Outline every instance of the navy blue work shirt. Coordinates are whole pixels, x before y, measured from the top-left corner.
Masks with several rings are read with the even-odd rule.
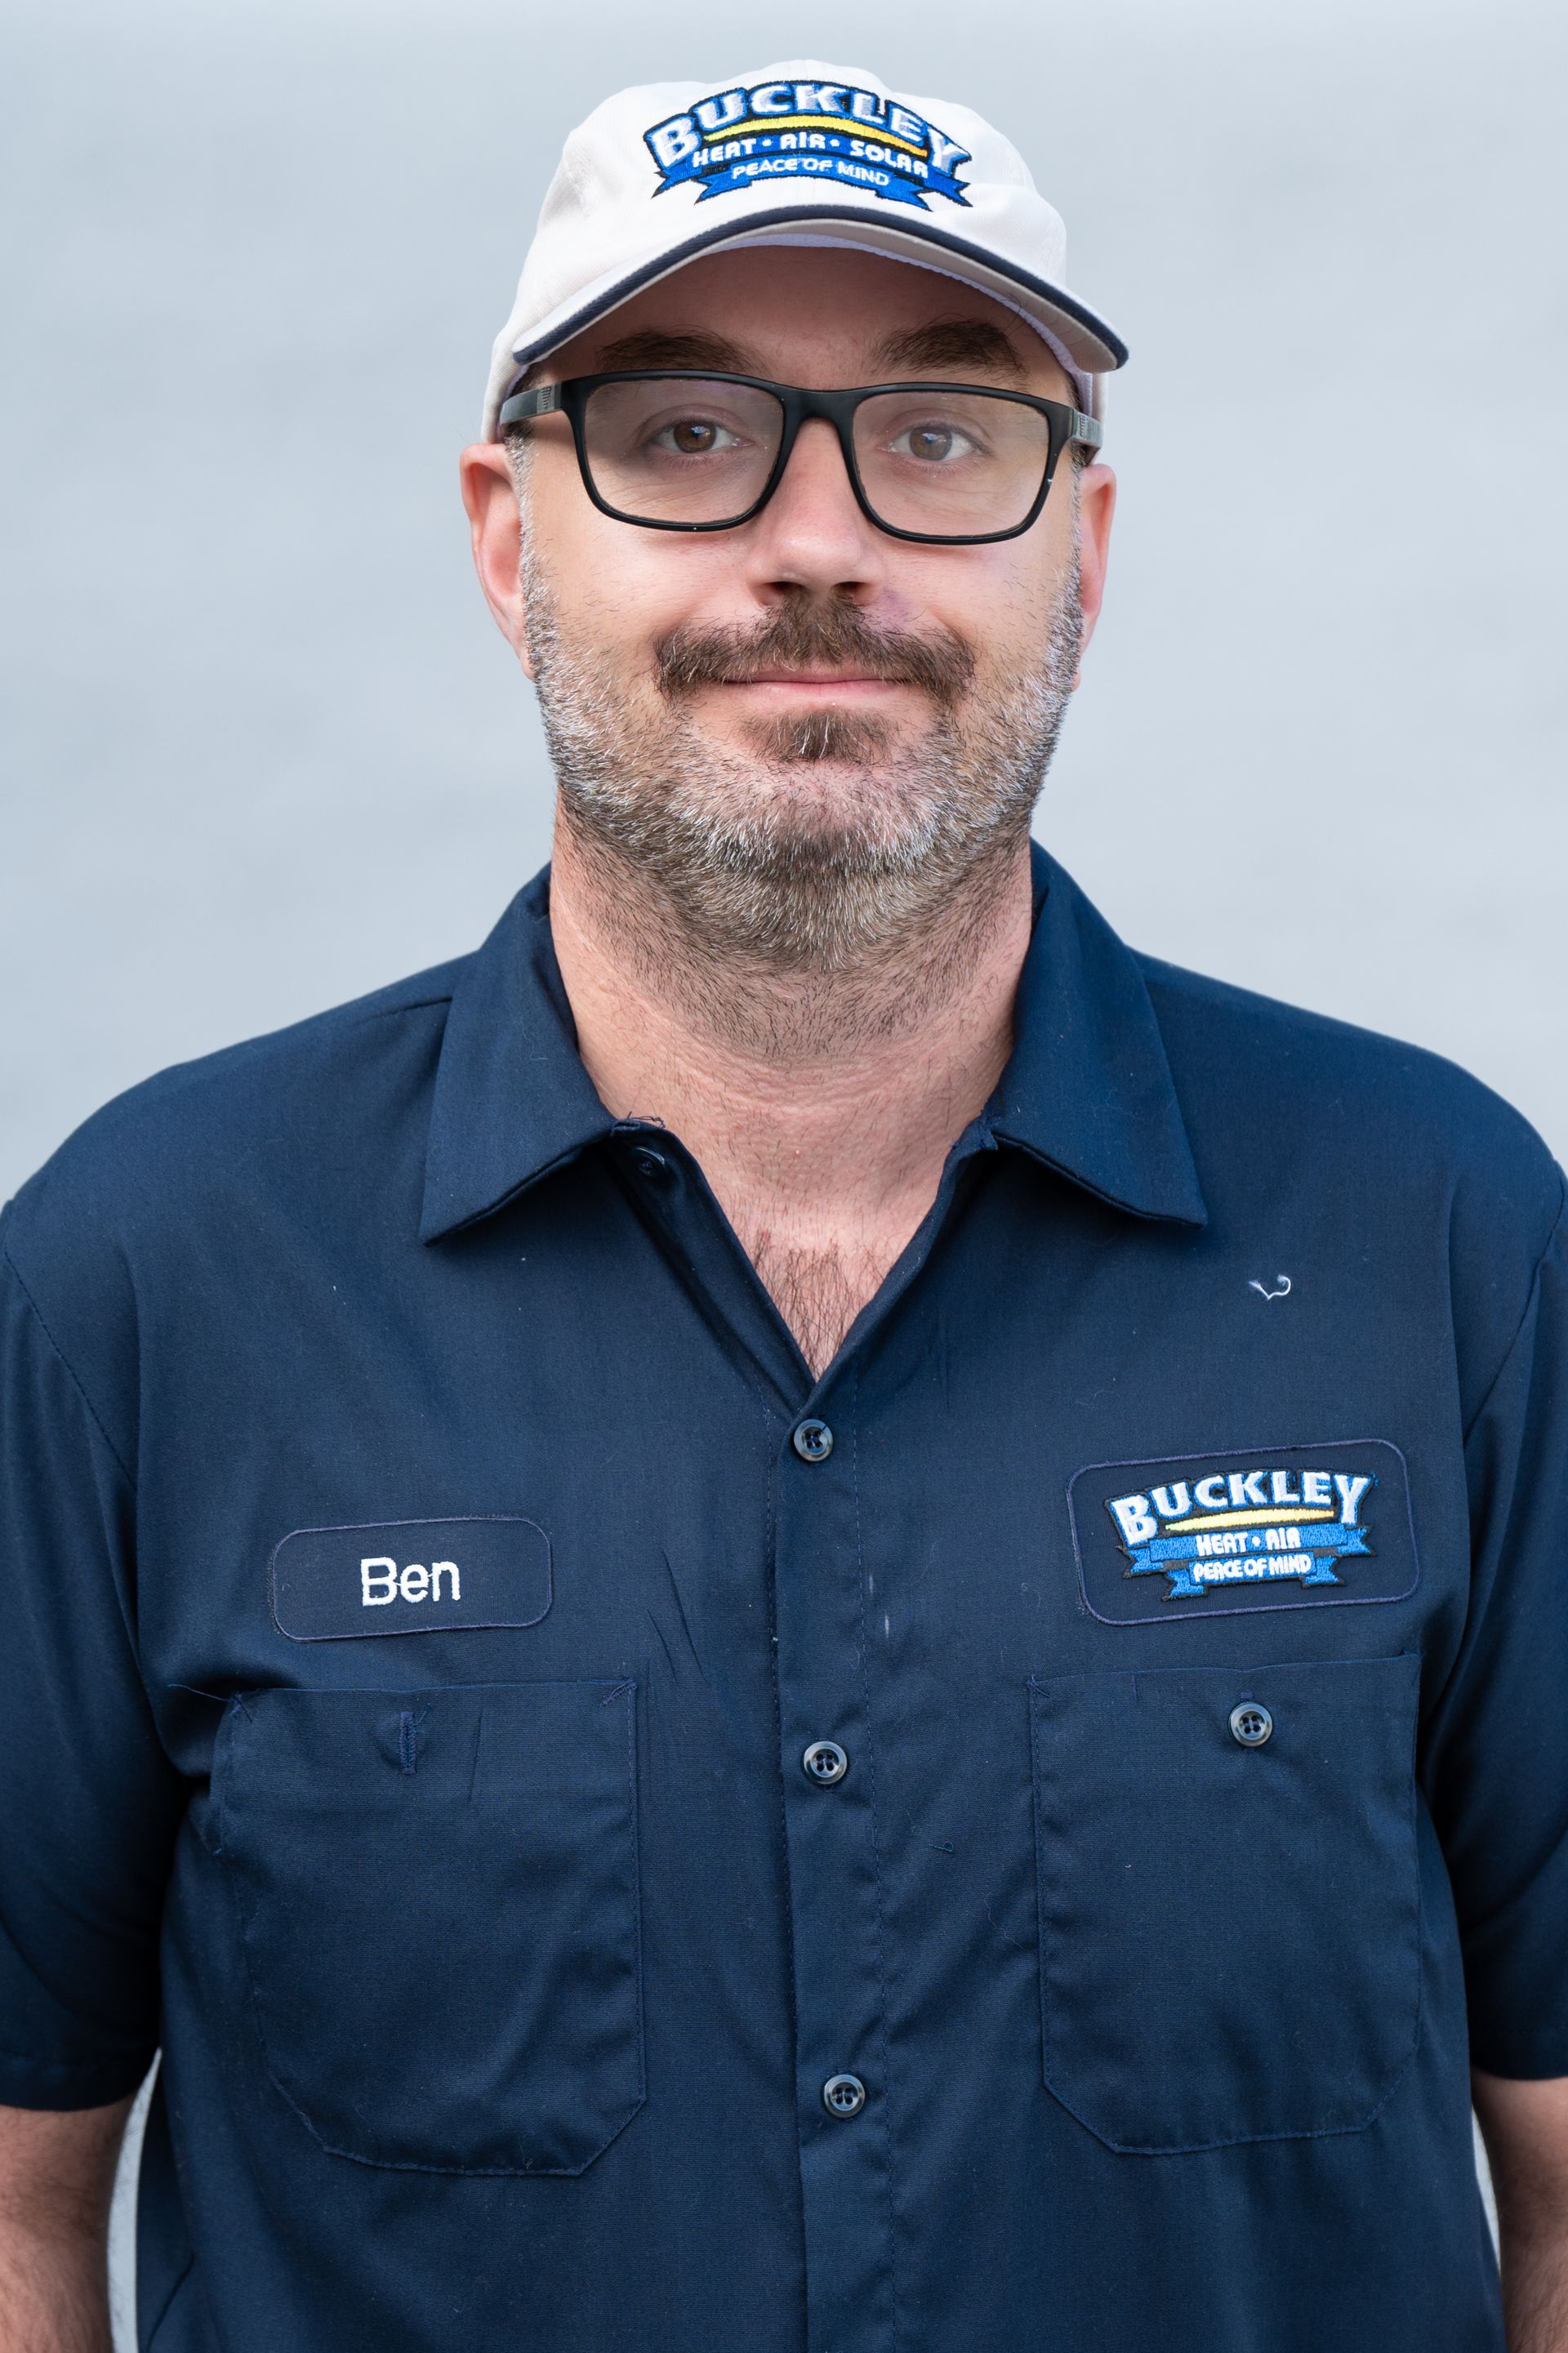
[[[1495,2353],[1504,2338],[1472,2156],[1467,2070],[1568,2074],[1568,1440],[1561,1176],[1536,1136],[1489,1092],[1436,1058],[1133,955],[1043,856],[1013,1056],[988,1109],[955,1141],[931,1214],[816,1383],[679,1136],[604,1111],[576,1054],[539,878],[473,957],[142,1086],[91,1121],[12,1204],[5,1224],[5,1512],[0,1535],[0,2099],[63,2109],[121,2097],[163,2051],[141,2181],[141,2335],[164,2353]]]

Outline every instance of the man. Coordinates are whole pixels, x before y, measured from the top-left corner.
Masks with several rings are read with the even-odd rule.
[[[540,2348],[540,2353],[1422,2353],[1568,2348],[1568,1751],[1562,1182],[1539,1140],[1488,1092],[1436,1059],[1133,956],[1027,836],[1032,808],[1102,599],[1114,485],[1096,453],[1117,336],[1064,289],[1060,226],[1005,142],[967,111],[810,62],[611,100],[568,142],[462,472],[482,587],[540,695],[561,786],[555,856],[474,957],[135,1090],[74,1138],[8,1211],[3,1631],[7,1837],[0,1869],[0,2343],[45,2353],[103,2347],[101,2213],[127,2100],[163,2046],[140,2177],[140,2342],[163,2353]],[[1470,2152],[1470,2063],[1500,2208],[1507,2324]]]

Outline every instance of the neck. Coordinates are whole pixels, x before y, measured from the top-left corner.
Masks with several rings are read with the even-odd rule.
[[[815,1371],[820,1371],[931,1206],[949,1146],[988,1100],[1011,1049],[1014,996],[1032,923],[1027,839],[1008,845],[915,937],[827,975],[758,968],[695,937],[655,886],[563,818],[557,827],[550,902],[553,938],[584,1060],[603,1102],[616,1117],[658,1118],[689,1148]]]

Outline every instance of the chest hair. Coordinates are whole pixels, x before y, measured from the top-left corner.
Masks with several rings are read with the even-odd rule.
[[[819,1375],[837,1354],[848,1329],[879,1287],[896,1254],[832,1246],[816,1248],[783,1243],[766,1231],[747,1238],[747,1250],[759,1276],[793,1335],[815,1377]]]

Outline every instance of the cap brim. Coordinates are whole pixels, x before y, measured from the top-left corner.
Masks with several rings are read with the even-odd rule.
[[[988,248],[982,248],[934,224],[889,223],[868,216],[865,208],[825,204],[780,207],[751,216],[743,225],[718,227],[661,249],[647,261],[580,291],[511,347],[512,378],[643,290],[668,277],[701,255],[725,246],[773,241],[812,226],[837,240],[928,265],[985,291],[1039,322],[1084,374],[1096,376],[1121,367],[1129,355],[1116,331],[1065,289],[1051,284]],[[510,387],[498,369],[492,379],[485,420],[485,438],[494,438],[500,403]]]

